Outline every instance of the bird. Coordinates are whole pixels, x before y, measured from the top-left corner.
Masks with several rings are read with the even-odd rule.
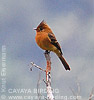
[[[58,57],[62,63],[64,67],[66,70],[70,70],[69,64],[68,64],[63,55],[60,45],[57,40],[51,29],[48,25],[43,19],[42,22],[36,27],[38,28],[33,29],[37,31],[36,32],[35,40],[38,46],[42,49],[46,51],[50,51],[49,52],[51,51],[55,53]]]

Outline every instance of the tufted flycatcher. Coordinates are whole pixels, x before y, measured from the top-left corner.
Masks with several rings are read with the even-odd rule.
[[[70,68],[68,64],[63,56],[61,48],[59,44],[56,39],[56,38],[51,29],[46,23],[44,20],[38,25],[38,27],[34,30],[36,30],[36,34],[35,38],[36,42],[41,49],[42,47],[42,49],[47,51],[51,51],[55,53],[56,53],[56,54],[59,58],[64,66],[66,70],[70,70]]]

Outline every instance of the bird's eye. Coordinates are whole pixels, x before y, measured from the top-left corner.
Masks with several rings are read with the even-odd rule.
[[[41,31],[44,29],[41,27],[38,29]]]

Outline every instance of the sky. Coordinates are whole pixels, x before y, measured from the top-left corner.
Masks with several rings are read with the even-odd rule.
[[[31,70],[30,72],[30,62],[33,62],[40,66],[44,69],[46,68],[46,61],[44,55],[44,51],[38,47],[35,41],[35,37],[36,33],[35,30],[34,30],[42,20],[45,20],[46,22],[51,28],[61,46],[64,56],[71,68],[71,71],[66,71],[56,55],[52,52],[51,53],[52,68],[51,72],[52,78],[52,88],[54,89],[58,89],[59,93],[55,93],[54,96],[58,95],[65,96],[73,96],[73,94],[71,90],[72,88],[77,94],[77,84],[79,83],[80,87],[80,91],[79,95],[81,96],[81,100],[88,100],[90,94],[94,85],[94,77],[93,79],[94,73],[94,27],[94,1],[92,0],[0,0],[0,63],[0,70],[2,71],[3,67],[2,66],[2,48],[5,44],[6,49],[5,54],[6,52],[6,82],[5,87],[6,85],[6,91],[7,92],[3,93],[7,95],[7,100],[9,99],[8,96],[13,95],[38,95],[32,91],[36,89],[40,71],[36,68],[33,68],[32,72]],[[27,94],[23,93],[22,94],[16,93],[10,93],[8,90],[10,89],[31,89],[32,93],[31,94]],[[45,85],[43,81],[41,81],[40,88],[46,88]],[[46,78],[45,77],[45,73],[43,71],[41,74],[41,80]],[[0,81],[3,77],[1,76]],[[57,100],[61,100],[60,98]],[[26,99],[24,100],[28,100],[30,99]],[[1,86],[2,88],[2,83]],[[47,94],[42,94],[45,95]]]

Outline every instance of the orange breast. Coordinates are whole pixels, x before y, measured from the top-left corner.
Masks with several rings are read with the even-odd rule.
[[[43,33],[37,33],[35,38],[36,42],[38,45],[38,46],[44,50],[48,50],[52,51],[56,50],[56,47],[53,45],[52,45],[47,33],[45,33],[41,32]]]

